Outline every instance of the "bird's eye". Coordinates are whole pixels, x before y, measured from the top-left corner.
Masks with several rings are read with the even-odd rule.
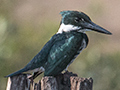
[[[76,16],[75,21],[76,23],[80,23],[78,22],[83,21],[83,22],[86,21],[82,18],[77,18]]]
[[[84,22],[85,21],[82,17],[81,20],[82,21]]]
[[[75,18],[75,22],[77,23],[81,20],[79,18]]]

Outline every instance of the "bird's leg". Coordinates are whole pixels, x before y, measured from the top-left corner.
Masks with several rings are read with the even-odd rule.
[[[34,80],[37,76],[41,74],[42,72],[37,71],[39,72],[34,72],[33,75],[28,76],[29,79],[33,79]]]
[[[70,72],[68,70],[68,66],[70,65],[68,65],[65,70],[65,74],[66,73]]]
[[[33,86],[33,81],[36,77],[42,73],[42,72],[37,71],[39,72],[34,72],[33,75],[28,76],[28,79],[30,79]]]
[[[43,72],[36,72],[35,74],[34,72],[33,79],[34,79],[42,73]]]
[[[30,83],[33,85],[33,75],[30,75],[26,78],[30,79]]]

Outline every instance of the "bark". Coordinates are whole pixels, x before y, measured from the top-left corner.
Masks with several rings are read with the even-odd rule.
[[[8,81],[6,90],[92,90],[93,80],[92,78],[81,78],[76,75],[78,74],[74,74],[70,72],[65,72],[67,73],[61,74],[55,77],[51,76],[47,76],[43,77],[42,78],[38,83],[31,83],[31,80],[26,77],[30,76],[27,74],[19,75],[11,77],[8,78]]]

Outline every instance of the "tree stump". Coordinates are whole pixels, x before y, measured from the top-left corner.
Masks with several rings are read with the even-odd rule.
[[[92,90],[93,80],[92,78],[81,78],[76,75],[78,74],[74,74],[71,72],[67,72],[63,74],[61,74],[55,77],[51,76],[46,76],[41,79],[41,81],[40,79],[38,83],[34,83],[34,81],[31,85],[30,81],[31,82],[27,77],[30,75],[28,74],[23,74],[11,77],[8,78],[8,82],[7,85],[6,90]]]

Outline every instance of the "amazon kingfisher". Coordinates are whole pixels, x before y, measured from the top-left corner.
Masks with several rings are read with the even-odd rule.
[[[88,31],[95,31],[106,34],[111,35],[112,33],[101,27],[92,22],[91,20],[85,13],[76,11],[62,11],[60,13],[62,17],[61,24],[60,22],[60,27],[57,33],[51,37],[51,38],[44,46],[41,50],[26,66],[18,71],[15,72],[6,76],[7,77],[11,77],[16,75],[21,74],[24,72],[32,71],[34,74],[30,77],[36,77],[43,72],[45,76],[55,76],[59,74],[64,70],[67,70],[68,67],[79,54],[82,50],[86,48],[89,40],[85,32]]]

